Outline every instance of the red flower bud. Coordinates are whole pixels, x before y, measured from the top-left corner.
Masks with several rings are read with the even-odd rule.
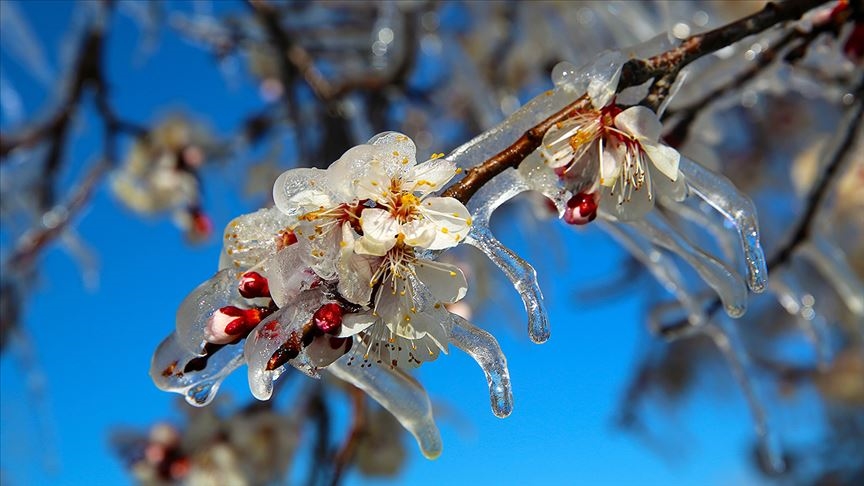
[[[257,272],[247,272],[242,276],[238,286],[240,294],[245,298],[249,299],[263,297],[270,297],[270,293],[269,289],[268,280]]]

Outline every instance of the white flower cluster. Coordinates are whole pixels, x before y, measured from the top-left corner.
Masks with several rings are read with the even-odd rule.
[[[219,272],[190,294],[178,310],[176,329],[156,351],[150,373],[159,388],[184,394],[192,405],[204,406],[211,401],[223,379],[243,363],[247,364],[250,388],[257,399],[270,399],[274,382],[290,365],[315,378],[323,370],[362,389],[388,409],[414,435],[427,457],[437,456],[442,448],[427,395],[404,370],[434,359],[452,343],[474,357],[486,372],[494,414],[507,417],[512,409],[512,398],[505,359],[494,337],[445,309],[465,296],[468,286],[463,272],[456,266],[436,261],[437,254],[466,240],[473,224],[468,209],[456,199],[433,195],[459,172],[453,163],[440,157],[417,164],[414,144],[406,135],[390,132],[375,136],[369,143],[352,148],[327,169],[292,169],[279,176],[274,187],[275,207],[236,218],[226,228]]]

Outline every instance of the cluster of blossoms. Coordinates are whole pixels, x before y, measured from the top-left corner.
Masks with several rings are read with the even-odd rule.
[[[427,395],[405,371],[435,358],[452,343],[472,355],[486,372],[495,414],[506,417],[513,408],[505,359],[494,337],[446,310],[446,305],[456,303],[466,295],[467,283],[463,272],[456,266],[436,261],[437,254],[466,240],[473,226],[470,212],[456,199],[433,195],[460,171],[453,163],[441,157],[417,164],[414,143],[405,135],[391,132],[375,136],[369,143],[352,148],[327,169],[292,169],[279,176],[274,187],[275,207],[236,218],[226,228],[219,272],[189,295],[178,310],[176,331],[161,344],[153,359],[151,374],[158,387],[184,394],[192,405],[202,406],[210,402],[224,377],[244,362],[248,366],[249,386],[256,399],[270,399],[274,382],[289,365],[315,378],[324,370],[368,392],[414,434],[426,456],[435,457],[442,447]]]
[[[550,338],[547,317],[534,269],[495,239],[489,227],[492,212],[520,192],[535,190],[549,197],[566,223],[584,224],[596,218],[676,296],[688,318],[684,335],[704,334],[714,340],[736,369],[746,363],[730,327],[712,323],[698,289],[693,289],[678,264],[683,260],[716,294],[729,316],[738,318],[746,311],[748,290],[760,293],[766,285],[766,270],[753,203],[727,179],[691,161],[660,141],[662,126],[656,113],[642,106],[620,106],[616,93],[623,57],[603,55],[593,64],[559,80],[556,92],[536,98],[495,129],[459,147],[447,157],[416,163],[414,143],[405,135],[388,131],[348,151],[327,169],[292,169],[277,178],[273,194],[276,207],[239,217],[227,226],[219,272],[187,297],[178,312],[176,331],[156,351],[150,373],[159,387],[184,394],[192,405],[207,405],[225,376],[245,362],[253,395],[262,400],[270,399],[275,381],[289,365],[315,378],[324,372],[359,387],[384,406],[414,435],[425,455],[432,458],[441,452],[440,439],[426,394],[405,370],[435,359],[452,344],[469,353],[485,371],[494,414],[504,417],[513,409],[506,361],[494,337],[446,309],[466,296],[467,282],[460,268],[436,260],[442,251],[463,243],[476,247],[494,262],[512,282],[526,306],[530,338],[539,344]],[[476,191],[467,208],[457,199],[436,195],[462,170],[506,149],[510,133],[520,133],[579,97],[586,99],[585,108],[548,131],[539,149],[515,169],[507,169]],[[713,255],[691,241],[690,223],[716,236],[724,254]],[[728,223],[703,214],[707,205],[720,212]],[[734,268],[740,263],[747,269],[746,279]],[[744,259],[734,250],[738,238]]]

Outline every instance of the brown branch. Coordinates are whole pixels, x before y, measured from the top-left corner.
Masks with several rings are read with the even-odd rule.
[[[780,4],[768,3],[764,9],[750,16],[714,30],[686,38],[680,46],[645,60],[633,59],[623,65],[618,87],[619,92],[625,89],[665,75],[676,75],[684,67],[694,61],[751,35],[756,34],[782,22],[798,18],[811,9],[829,0],[791,0]],[[512,144],[485,162],[468,170],[465,177],[452,185],[441,196],[453,197],[465,203],[486,183],[508,168],[515,168],[529,155],[540,146],[544,135],[553,126],[590,107],[587,97],[583,96],[527,131]]]
[[[827,2],[830,0],[791,0],[780,3],[768,3],[762,10],[747,17],[710,31],[688,37],[679,46],[645,60],[633,59],[623,65],[619,87],[619,91],[627,87],[640,85],[653,78],[658,78],[668,74],[677,74],[685,66],[700,58],[774,26],[782,22],[798,19],[806,12]]]
[[[366,400],[364,392],[358,388],[348,384],[348,390],[352,405],[352,423],[343,443],[333,459],[333,470],[331,480],[331,486],[335,486],[340,484],[344,472],[353,460],[359,440],[365,433],[366,425]]]
[[[803,57],[812,42],[820,35],[827,32],[831,32],[836,36],[844,23],[851,21],[851,16],[838,15],[836,11],[834,15],[824,17],[821,21],[811,26],[810,30],[791,29],[761,53],[755,63],[739,73],[726,83],[719,86],[704,95],[699,99],[686,106],[666,112],[663,117],[664,121],[671,118],[675,118],[675,123],[664,138],[673,146],[679,146],[684,143],[689,135],[690,128],[698,115],[705,109],[728,94],[746,85],[760,74],[782,55],[782,60],[789,63],[794,63]],[[790,44],[794,46],[786,52],[780,53]]]

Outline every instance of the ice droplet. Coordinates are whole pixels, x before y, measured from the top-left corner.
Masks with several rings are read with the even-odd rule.
[[[229,345],[218,348],[205,358],[190,352],[178,343],[176,334],[172,333],[158,347],[151,361],[150,376],[156,386],[160,389],[184,395],[190,405],[202,407],[210,403],[215,396],[223,380],[243,363],[243,345]]]
[[[754,292],[758,293],[764,290],[767,280],[767,267],[759,236],[757,213],[752,201],[748,196],[741,192],[724,176],[713,172],[682,156],[679,163],[679,170],[685,174],[687,183],[691,190],[730,220],[739,232],[748,274],[748,286]]]
[[[420,384],[409,375],[397,368],[392,369],[372,363],[367,366],[347,365],[347,355],[325,369],[336,377],[361,389],[385,408],[414,436],[424,456],[430,459],[436,458],[441,454],[443,447],[439,431],[434,421],[431,403],[427,394]]]
[[[475,326],[468,321],[459,316],[453,315],[453,326],[450,337],[451,343],[471,356],[480,366],[484,371],[489,389],[491,404],[493,412],[497,417],[504,418],[511,414],[513,407],[513,397],[510,379],[506,359],[496,339],[489,333]]]

